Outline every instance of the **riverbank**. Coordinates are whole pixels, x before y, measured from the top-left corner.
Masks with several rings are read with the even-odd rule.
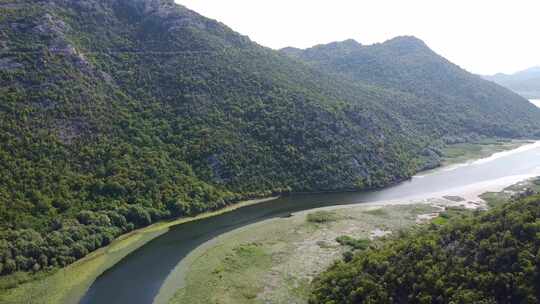
[[[440,225],[446,222],[445,217],[439,215],[450,209],[472,210],[506,202],[512,197],[528,191],[540,191],[540,182],[536,179],[523,181],[508,187],[504,186],[505,181],[496,182],[491,184],[480,184],[475,188],[464,188],[456,195],[437,197],[421,200],[411,200],[364,204],[356,206],[340,206],[300,212],[289,218],[274,219],[247,226],[220,236],[193,251],[174,271],[177,274],[166,281],[154,304],[168,303],[173,304],[189,303],[198,304],[209,303],[232,304],[273,303],[307,303],[311,280],[349,250],[351,246],[344,246],[338,242],[338,237],[351,236],[358,240],[381,241],[387,235],[395,235],[414,226],[429,223]]]
[[[222,214],[243,207],[275,199],[276,197],[244,201],[216,211],[204,213],[194,217],[182,218],[172,221],[159,223],[131,232],[120,237],[107,246],[97,250],[84,258],[66,267],[48,275],[42,275],[36,279],[12,288],[0,291],[0,303],[6,304],[25,303],[55,304],[60,303],[74,304],[78,303],[90,286],[98,276],[128,255],[150,241],[165,233],[173,226]],[[5,276],[2,280],[9,280]]]
[[[203,214],[196,217],[180,219],[176,221],[156,224],[120,237],[110,245],[95,252],[75,263],[48,276],[41,276],[36,280],[23,284],[11,289],[0,291],[0,302],[5,303],[77,303],[95,279],[106,270],[131,253],[155,238],[167,232],[171,226],[214,216],[249,205],[268,200],[262,200],[243,202],[218,211]],[[179,279],[175,277],[176,270],[171,277],[172,281],[168,278],[158,298],[169,299],[174,293],[178,287],[177,282],[181,281],[184,271],[180,271]],[[501,145],[492,143],[492,153],[498,152]],[[480,154],[468,153],[470,159],[480,157]],[[508,149],[515,147],[511,145],[503,145]],[[181,264],[185,265],[189,259],[185,259]],[[474,151],[472,148],[467,151]]]
[[[478,141],[470,143],[464,143],[448,145],[442,150],[442,166],[446,166],[461,163],[466,163],[469,161],[485,158],[490,156],[496,153],[515,149],[526,144],[532,143],[535,141],[525,140],[490,139],[483,139]]]
[[[385,208],[369,206],[324,211],[329,220],[319,222],[307,220],[309,216],[315,214],[315,211],[301,212],[290,218],[277,218],[245,227],[223,235],[196,249],[176,271],[186,271],[185,276],[175,283],[178,289],[169,303],[189,303],[196,304],[211,303],[234,304],[261,303],[304,303],[309,291],[309,284],[312,278],[341,256],[348,249],[335,241],[339,236],[354,235],[360,238],[367,238],[410,227],[415,224],[418,215],[434,213],[437,209],[424,204],[415,204]],[[166,283],[154,303],[165,303],[173,285]]]

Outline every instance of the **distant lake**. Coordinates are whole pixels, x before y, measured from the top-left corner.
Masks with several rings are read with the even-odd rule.
[[[530,102],[534,104],[539,107],[540,107],[540,99],[531,99]]]

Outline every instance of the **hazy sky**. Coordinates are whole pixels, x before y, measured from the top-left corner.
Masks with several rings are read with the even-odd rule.
[[[317,44],[352,38],[363,44],[370,44],[383,41],[399,35],[413,35],[423,40],[437,52],[455,63],[472,72],[482,74],[490,74],[498,72],[513,72],[540,64],[540,0],[449,0],[445,1],[431,0],[335,0],[331,1],[309,0],[176,0],[176,1],[206,16],[220,21],[262,45],[277,49],[287,46],[292,46],[304,48]]]

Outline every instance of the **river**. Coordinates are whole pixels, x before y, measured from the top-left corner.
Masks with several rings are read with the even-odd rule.
[[[286,196],[279,199],[245,207],[221,215],[179,225],[135,251],[105,272],[94,282],[82,300],[82,304],[108,303],[145,304],[152,303],[164,281],[179,262],[198,246],[219,235],[250,224],[271,218],[285,216],[293,212],[327,206],[375,202],[460,194],[464,187],[473,187],[480,184],[503,182],[510,183],[534,176],[540,175],[540,141],[511,151],[498,153],[488,158],[476,161],[444,168],[422,174],[398,185],[377,191],[360,193],[308,194]]]

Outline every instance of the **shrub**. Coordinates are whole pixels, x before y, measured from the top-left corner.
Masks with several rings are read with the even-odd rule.
[[[336,240],[339,244],[344,246],[348,246],[356,250],[362,250],[367,249],[371,241],[367,239],[355,239],[349,236],[341,236],[337,238],[336,239]]]
[[[307,216],[307,220],[308,222],[317,223],[324,223],[336,221],[340,218],[339,217],[336,213],[327,211],[316,211],[316,212],[308,214]]]

